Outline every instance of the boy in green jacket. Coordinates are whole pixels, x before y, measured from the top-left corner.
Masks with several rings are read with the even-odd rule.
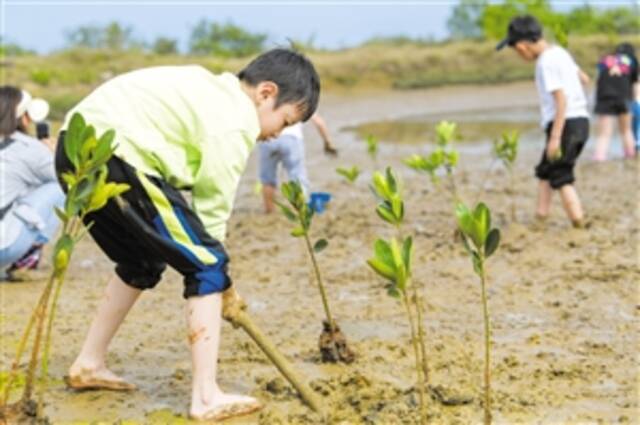
[[[232,284],[227,272],[228,257],[222,244],[240,178],[256,140],[266,140],[277,136],[283,128],[308,119],[316,110],[320,88],[319,77],[310,61],[298,53],[277,48],[259,56],[237,75],[226,73],[217,76],[198,66],[168,66],[142,69],[119,76],[103,84],[69,112],[63,130],[77,111],[101,133],[109,129],[116,130],[116,151],[109,163],[109,181],[129,184],[131,189],[121,195],[135,213],[127,214],[113,201],[86,219],[93,224],[89,231],[99,246],[116,265],[80,353],[69,369],[67,384],[74,389],[133,390],[135,386],[108,370],[105,360],[109,343],[142,291],[155,287],[168,263],[184,277],[184,296],[187,300],[187,317],[192,356],[193,378],[190,418],[202,420],[217,420],[258,410],[262,405],[252,397],[225,393],[217,386],[216,375],[221,322],[222,294]],[[58,175],[72,167],[64,154],[64,130],[55,156]],[[193,199],[188,204],[179,191],[190,191]]]

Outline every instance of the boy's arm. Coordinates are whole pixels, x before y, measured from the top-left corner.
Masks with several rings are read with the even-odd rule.
[[[581,82],[584,87],[588,86],[590,82],[590,78],[582,69],[578,68],[578,75]]]
[[[337,155],[337,149],[333,145],[331,141],[328,128],[323,118],[316,112],[310,117],[311,121],[314,125],[318,132],[321,136],[323,140],[325,153],[332,155]]]
[[[561,154],[560,149],[561,143],[561,139],[566,119],[566,97],[562,89],[558,89],[551,92],[554,99],[556,113],[555,114],[546,150],[546,155],[549,160],[555,160]]]

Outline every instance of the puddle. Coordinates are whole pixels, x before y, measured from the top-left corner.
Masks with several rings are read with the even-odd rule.
[[[512,109],[503,108],[460,112],[444,114],[411,115],[397,119],[365,122],[355,126],[344,127],[342,131],[355,133],[357,138],[364,139],[369,135],[375,135],[381,142],[404,144],[420,144],[432,141],[435,136],[435,125],[442,120],[449,120],[459,123],[460,142],[482,142],[491,141],[505,131],[518,130],[524,135],[539,131],[537,109],[529,107],[517,107]]]

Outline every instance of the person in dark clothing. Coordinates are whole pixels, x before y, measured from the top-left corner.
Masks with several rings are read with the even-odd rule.
[[[603,161],[607,159],[609,144],[612,135],[614,118],[617,118],[625,156],[629,158],[635,156],[635,142],[631,127],[632,117],[632,108],[634,97],[634,86],[638,81],[638,62],[633,47],[628,43],[622,43],[616,47],[615,52],[602,57],[598,63],[598,76],[597,80],[595,113],[597,117],[597,140],[593,159],[597,161]]]

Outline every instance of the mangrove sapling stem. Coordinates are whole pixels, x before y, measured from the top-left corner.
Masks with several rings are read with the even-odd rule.
[[[40,346],[46,313],[49,299],[55,279],[53,272],[50,276],[44,291],[44,296],[41,303],[36,307],[37,325],[35,337],[32,349],[31,359],[30,359],[25,380],[25,386],[21,402],[28,402],[31,398],[33,388],[33,384]]]
[[[412,285],[413,297],[417,315],[417,324],[418,340],[419,340],[424,380],[425,385],[428,386],[429,380],[429,376],[428,363],[426,353],[426,341],[422,314],[423,310],[423,305],[422,298],[419,294],[420,292],[418,288],[414,285]]]
[[[417,332],[420,351],[420,355],[424,379],[424,386],[428,385],[429,380],[428,365],[426,354],[426,342],[423,321],[423,306],[422,299],[419,295],[419,290],[415,284],[415,281],[412,281],[411,289],[412,291],[412,299],[416,310],[417,322]],[[400,241],[404,241],[401,224],[399,222],[396,226],[397,235]]]
[[[336,333],[335,332],[335,325],[329,308],[328,301],[320,272],[308,234],[305,232],[304,236],[306,244],[313,266],[319,288],[321,295],[323,305],[332,334]]]
[[[27,343],[29,337],[37,316],[38,307],[44,298],[45,294],[43,291],[40,299],[32,312],[28,323],[19,343],[18,347],[5,388],[2,401],[3,407],[8,401],[9,395],[15,379],[17,376],[18,367]]]
[[[517,217],[516,216],[515,193],[515,181],[513,169],[511,165],[508,166],[509,180],[509,193],[511,200],[511,218],[513,222],[515,222]]]
[[[316,393],[307,385],[289,362],[280,352],[273,343],[255,324],[249,315],[246,311],[246,304],[232,287],[223,293],[223,318],[228,321],[235,327],[240,327],[248,334],[283,375],[300,394],[303,400],[316,412],[323,414],[322,404]]]
[[[493,170],[493,166],[495,165],[496,159],[494,158],[489,165],[489,166],[484,175],[480,187],[478,195],[476,197],[474,204],[478,203],[480,199],[482,199],[486,190],[486,185],[490,177],[491,173]]]
[[[414,319],[406,290],[402,290],[401,293],[407,316],[410,325],[412,345],[414,350],[417,380],[416,384],[418,387],[419,400],[420,406],[420,424],[426,424],[426,411],[423,372],[423,364],[421,360],[420,351],[417,338]]]
[[[484,397],[484,424],[487,425],[491,424],[491,398],[490,393],[491,389],[490,384],[490,349],[491,345],[490,322],[487,298],[486,289],[486,275],[484,267],[484,257],[482,254],[480,258],[481,285],[484,321],[485,345],[485,361],[484,376],[485,380]]]

